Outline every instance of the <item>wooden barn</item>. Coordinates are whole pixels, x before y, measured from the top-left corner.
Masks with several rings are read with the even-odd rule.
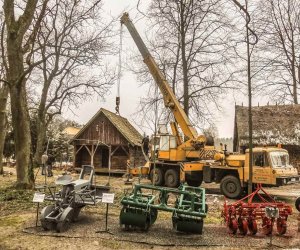
[[[126,173],[128,159],[131,166],[135,167],[143,165],[145,162],[141,148],[142,135],[129,123],[127,119],[105,109],[101,108],[89,121],[74,137],[71,142],[74,146],[74,164],[75,168],[79,168],[83,165],[94,165],[96,172],[108,172],[109,162],[111,163],[111,173]]]
[[[290,155],[290,162],[295,166],[299,168],[300,162],[300,105],[270,105],[264,106],[252,107],[253,127],[253,145],[256,146],[264,146],[262,145],[275,146],[281,144],[283,148],[287,149]],[[248,146],[249,137],[248,122],[248,107],[236,106],[235,109],[235,122],[234,129],[233,150],[237,152],[243,152]]]

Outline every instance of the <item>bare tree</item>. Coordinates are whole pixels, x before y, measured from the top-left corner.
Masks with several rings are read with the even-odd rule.
[[[193,0],[188,1],[184,0],[175,1],[169,0],[153,0],[149,8],[148,15],[151,23],[153,39],[150,39],[150,50],[158,63],[161,69],[170,83],[178,99],[183,105],[185,111],[192,122],[198,126],[207,122],[212,115],[215,107],[219,108],[218,99],[226,89],[232,88],[230,81],[233,76],[233,63],[227,56],[226,50],[231,49],[230,31],[232,28],[222,8],[222,2],[218,0],[203,0],[199,1]],[[144,68],[135,71],[139,76],[140,79],[148,81],[147,73]],[[153,103],[149,97],[149,104]]]
[[[3,152],[5,139],[7,127],[6,116],[7,109],[6,111],[7,105],[8,92],[8,88],[6,85],[2,85],[2,87],[0,82],[0,174],[3,174]]]
[[[35,39],[36,32],[39,27],[41,19],[48,1],[46,0],[40,5],[38,5],[38,0],[29,0],[26,2],[22,2],[23,6],[17,10],[22,13],[19,15],[16,14],[15,0],[4,0],[4,5],[3,5],[7,34],[5,44],[6,55],[7,65],[5,74],[9,88],[11,103],[12,122],[15,136],[15,142],[17,178],[17,187],[22,188],[31,186],[33,183],[33,177],[30,173],[29,168],[30,151],[31,145],[29,119],[26,86],[27,78],[28,74],[35,65],[30,63],[32,46]],[[38,11],[38,15],[39,17],[35,23],[33,23],[33,18],[36,11]],[[25,63],[27,58],[27,66]]]
[[[257,27],[260,32],[260,40],[257,52],[254,59],[259,69],[256,77],[259,84],[258,90],[256,91],[271,95],[272,99],[283,103],[288,102],[298,104],[300,76],[300,2],[296,0],[289,0],[285,1],[275,0],[260,1],[257,9],[259,20]]]
[[[114,73],[104,61],[105,55],[113,53],[112,44],[110,41],[113,35],[112,28],[113,19],[107,23],[103,22],[102,1],[96,0],[92,1],[74,0],[61,1],[57,0],[49,2],[46,12],[46,16],[41,23],[41,27],[37,34],[37,38],[36,47],[34,51],[34,56],[38,58],[42,58],[42,63],[37,67],[32,75],[32,83],[35,87],[40,86],[42,92],[35,95],[40,97],[34,100],[37,107],[36,115],[37,135],[37,142],[35,156],[35,162],[39,164],[44,148],[47,127],[54,117],[62,113],[63,108],[78,106],[80,102],[92,95],[97,94],[102,97],[106,94],[114,79]]]
[[[8,90],[8,86],[6,81],[5,72],[5,68],[7,67],[5,59],[4,50],[4,29],[5,27],[4,18],[1,13],[0,19],[1,23],[0,22],[1,31],[0,36],[1,48],[2,56],[1,54],[2,61],[0,67],[0,120],[0,174],[3,174],[3,154],[5,139],[7,127],[7,122],[6,116],[7,108]]]

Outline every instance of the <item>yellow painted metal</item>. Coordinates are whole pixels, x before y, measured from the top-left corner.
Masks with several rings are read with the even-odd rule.
[[[171,126],[172,133],[176,138],[177,145],[181,145],[182,143],[182,138],[180,136],[177,124],[176,122],[170,122],[170,126]]]
[[[203,167],[207,164],[206,163],[205,161],[201,162],[200,161],[198,162],[188,162],[183,164],[184,168],[185,173],[186,172],[199,171],[203,171]]]
[[[246,155],[244,154],[239,154],[237,155],[230,155],[226,157],[226,164],[231,167],[243,167],[245,163]]]

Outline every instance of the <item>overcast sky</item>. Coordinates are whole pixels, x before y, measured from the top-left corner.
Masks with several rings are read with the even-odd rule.
[[[142,134],[145,132],[149,135],[149,131],[144,131],[136,126],[133,121],[134,117],[133,114],[136,110],[139,103],[139,98],[145,96],[144,90],[139,85],[134,75],[123,70],[120,87],[121,104],[120,107],[120,114],[128,119]],[[225,99],[221,101],[222,111],[217,113],[215,124],[217,125],[219,137],[233,137],[234,117],[234,107],[235,103],[239,105],[243,104],[247,106],[247,96],[245,96],[229,93]],[[93,100],[82,103],[79,108],[75,110],[75,113],[67,112],[64,117],[77,121],[81,124],[85,124],[101,107],[105,108],[115,113],[115,100],[117,92],[116,83],[108,95],[105,97],[105,101],[95,97]],[[124,11],[129,12],[130,16],[143,39],[145,36],[147,29],[144,19],[137,9],[138,0],[104,0],[104,11],[109,14],[115,17],[120,17]],[[128,50],[138,50],[132,40],[125,26],[124,28],[123,45],[123,51]],[[150,0],[141,0],[142,4],[140,6],[140,10],[145,11]],[[256,105],[258,101],[262,104],[264,100],[258,100],[254,99],[252,104]],[[116,62],[118,62],[118,56],[116,56]],[[123,53],[123,59],[126,60]],[[142,62],[142,56],[141,58],[141,64]]]

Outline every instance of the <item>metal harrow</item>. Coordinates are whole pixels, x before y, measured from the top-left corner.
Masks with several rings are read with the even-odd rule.
[[[284,235],[287,230],[287,223],[288,215],[292,215],[292,210],[291,206],[283,202],[277,202],[263,189],[261,184],[257,184],[257,188],[254,192],[240,200],[237,201],[231,204],[228,204],[226,199],[224,205],[224,210],[222,211],[222,215],[231,234],[236,234],[238,229],[241,235],[247,235],[248,231],[251,235],[255,235],[258,231],[258,220],[261,220],[262,230],[263,234],[268,235],[272,234],[273,229],[273,225],[276,219],[277,231],[279,235]],[[270,218],[267,214],[267,210],[271,210],[276,211],[276,215]],[[258,202],[253,202],[254,198],[258,200]],[[263,193],[258,193],[261,191]]]
[[[125,229],[134,228],[139,228],[143,230],[148,230],[151,225],[155,222],[157,218],[158,210],[172,212],[172,221],[173,227],[178,231],[202,234],[203,224],[203,220],[206,216],[207,210],[207,206],[205,203],[205,190],[202,188],[189,187],[184,185],[177,189],[148,185],[136,184],[132,193],[123,197],[121,201],[123,207],[120,214],[120,224],[125,226]],[[176,198],[173,202],[170,198],[173,194]]]

